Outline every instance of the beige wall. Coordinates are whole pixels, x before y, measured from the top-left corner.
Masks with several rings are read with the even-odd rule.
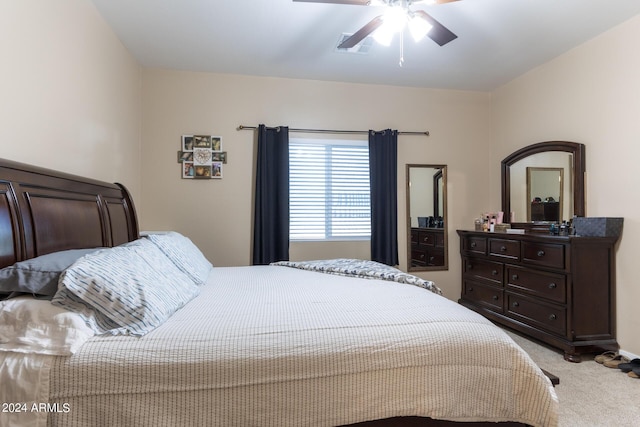
[[[285,125],[296,128],[350,129],[359,130],[393,128],[408,131],[430,130],[431,136],[400,136],[398,169],[400,256],[406,267],[405,202],[405,163],[448,164],[449,206],[450,271],[427,274],[453,299],[460,296],[460,267],[456,229],[472,226],[474,214],[488,209],[488,171],[490,123],[490,94],[483,93],[418,89],[299,80],[199,73],[146,69],[143,74],[143,184],[141,224],[147,230],[177,230],[191,237],[216,266],[250,265],[251,247],[254,135],[253,131],[236,131],[238,125],[254,126],[263,123],[270,126]],[[176,154],[180,147],[181,134],[213,134],[223,136],[223,150],[229,152],[223,180],[182,180]],[[291,245],[291,259],[349,257],[369,258],[369,241],[333,244],[297,243]]]
[[[141,117],[140,86],[141,70],[137,63],[102,19],[91,2],[84,0],[9,0],[0,2],[0,48],[2,64],[0,73],[0,157],[112,182],[117,181],[126,185],[137,200],[140,186],[140,157],[139,153]]]
[[[635,243],[640,239],[640,175],[637,171],[637,164],[640,157],[640,78],[640,52],[637,47],[640,40],[640,15],[631,20],[511,82],[493,93],[493,129],[494,137],[491,161],[492,202],[499,203],[499,161],[516,149],[535,142],[550,140],[566,140],[584,143],[587,151],[586,167],[587,216],[624,216],[624,228],[617,252],[617,328],[619,341],[623,349],[640,355],[640,313],[636,306],[640,298],[640,288],[635,265],[638,261]]]

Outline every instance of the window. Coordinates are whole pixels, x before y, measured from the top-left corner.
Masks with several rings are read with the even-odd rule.
[[[360,238],[370,238],[370,202],[368,141],[351,141],[296,139],[291,139],[289,143],[290,187],[290,240],[322,240]]]

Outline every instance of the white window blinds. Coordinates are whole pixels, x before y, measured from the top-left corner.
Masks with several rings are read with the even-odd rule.
[[[321,240],[359,238],[370,238],[370,202],[368,141],[350,141],[291,139],[289,143],[290,185],[290,240]]]

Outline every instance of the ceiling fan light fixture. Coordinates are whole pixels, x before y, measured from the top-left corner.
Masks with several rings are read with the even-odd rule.
[[[415,15],[409,19],[408,23],[408,27],[413,39],[417,42],[423,39],[429,32],[433,27],[433,25],[420,17]]]
[[[375,31],[372,36],[375,41],[380,44],[384,46],[390,46],[392,40],[395,32],[391,30],[388,26],[383,25]]]
[[[408,16],[406,10],[400,7],[389,7],[382,17],[383,23],[373,34],[373,38],[379,43],[385,46],[389,46],[393,38],[394,34],[402,32],[408,21]]]

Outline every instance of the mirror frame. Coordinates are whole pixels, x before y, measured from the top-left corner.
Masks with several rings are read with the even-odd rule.
[[[440,199],[439,194],[440,184],[443,188],[443,199],[444,197],[444,180],[443,169],[439,169],[441,170],[435,174],[434,173],[433,182],[434,206],[433,211],[435,216],[441,216],[445,219],[444,212],[444,204],[443,209],[442,215],[440,215]]]
[[[407,249],[406,260],[407,258],[407,271],[413,272],[424,271],[436,271],[449,270],[448,255],[448,238],[447,179],[447,165],[439,164],[406,164],[405,172],[406,176],[406,227]],[[410,194],[410,168],[424,168],[441,169],[434,177],[433,185],[435,186],[437,180],[442,179],[443,184],[442,189],[442,207],[444,250],[444,260],[443,265],[435,266],[411,266],[411,260],[412,248],[411,237]],[[424,185],[431,185],[428,182]],[[435,200],[437,191],[434,195]]]
[[[510,194],[511,190],[510,175],[510,167],[517,162],[527,157],[538,153],[555,151],[569,153],[573,155],[573,174],[571,178],[573,186],[573,211],[576,216],[585,216],[585,194],[584,179],[586,168],[586,152],[584,144],[566,141],[549,141],[532,144],[516,151],[501,161],[502,191],[502,210],[505,214],[505,218],[509,218],[511,210],[511,205]],[[512,228],[523,228],[532,231],[536,231],[536,223],[532,222],[515,222],[510,224]],[[548,232],[548,225],[543,225],[540,231]]]

